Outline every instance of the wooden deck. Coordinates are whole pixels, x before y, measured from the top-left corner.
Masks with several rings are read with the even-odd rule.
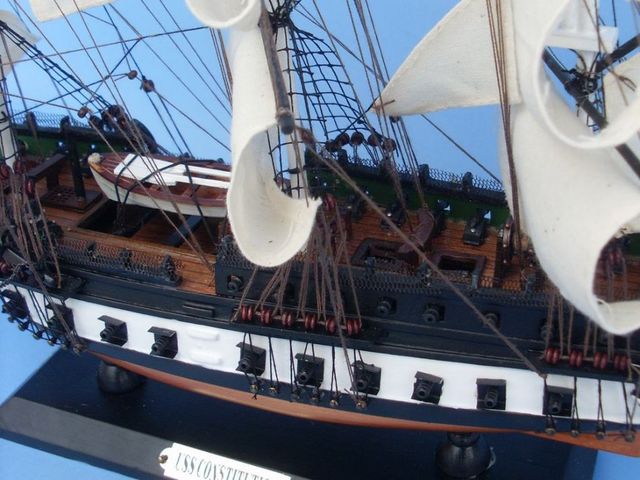
[[[214,243],[208,236],[202,225],[195,231],[194,236],[205,255],[200,255],[186,242],[177,247],[167,246],[164,242],[175,230],[167,220],[169,216],[179,227],[180,223],[175,214],[165,216],[162,212],[158,212],[130,237],[119,236],[79,227],[89,219],[99,214],[109,200],[103,197],[85,213],[80,213],[74,210],[44,206],[43,208],[48,219],[54,221],[63,228],[65,238],[72,240],[94,241],[102,246],[117,248],[127,248],[133,252],[161,256],[170,255],[180,267],[182,281],[177,288],[182,290],[199,293],[211,294],[215,292],[213,269],[215,262]],[[59,177],[61,186],[69,186],[73,184],[70,173],[64,170]],[[87,190],[100,191],[93,178],[85,178],[85,186]],[[39,182],[37,186],[39,194],[44,194],[46,190],[45,182]],[[193,237],[189,237],[193,246]]]
[[[175,227],[182,225],[182,219],[175,213],[152,212],[141,227],[128,237],[110,234],[107,230],[98,231],[92,228],[82,228],[91,220],[98,220],[108,201],[104,197],[83,213],[70,209],[44,206],[45,214],[63,228],[67,240],[95,241],[99,245],[116,248],[126,248],[134,252],[159,256],[170,255],[175,262],[181,266],[180,273],[183,280],[178,288],[187,291],[208,294],[215,293],[213,269],[216,260],[215,247],[223,228],[221,220],[207,220],[209,229],[215,238],[210,237],[204,224],[198,225],[193,234],[188,236],[188,240],[176,246],[167,243],[172,234],[175,241]],[[460,256],[485,258],[484,267],[481,273],[482,286],[494,286],[498,233],[495,228],[488,228],[486,239],[481,246],[473,246],[463,242],[465,223],[459,220],[447,220],[445,229],[431,239],[424,253],[431,259],[437,259],[439,254],[454,252]],[[640,259],[631,258],[627,260],[627,276],[617,274],[608,278],[601,267],[596,279],[596,290],[603,299],[639,298],[640,294]],[[353,222],[348,250],[351,258],[364,241],[371,239],[393,242],[402,242],[393,232],[381,225],[381,220],[375,213],[367,211],[359,221]],[[522,273],[515,257],[514,264],[503,268],[501,286],[514,290],[520,289]],[[409,220],[401,228],[409,236],[418,223],[416,214],[411,212]],[[66,166],[58,177],[60,185],[70,187],[74,184]],[[93,178],[85,178],[86,190],[100,191]],[[45,181],[38,181],[37,188],[40,195],[46,192]]]

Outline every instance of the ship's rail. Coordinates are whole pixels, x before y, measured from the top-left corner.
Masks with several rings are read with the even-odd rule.
[[[433,181],[459,185],[463,183],[465,175],[451,172],[430,167],[423,164],[419,166],[419,171],[414,171],[406,165],[396,163],[395,168],[402,181],[412,181],[415,174],[422,182],[427,178]],[[504,192],[503,184],[494,180],[482,177],[473,176],[471,182],[471,186],[478,189],[496,192]],[[349,157],[349,162],[350,166],[359,167],[363,167],[374,170],[379,170],[381,166],[379,162],[372,158],[362,158],[354,155]]]
[[[18,114],[13,117],[13,122],[15,126],[19,126],[28,127],[29,125],[28,115],[31,114],[35,120],[37,127],[59,129],[61,121],[68,115],[65,115],[51,112],[39,111],[30,111],[32,112]],[[90,129],[88,123],[79,121],[75,116],[70,113],[68,116],[71,127]]]
[[[341,269],[339,281],[346,291],[350,291],[352,279],[357,288],[382,292],[390,292],[408,294],[433,294],[451,290],[443,279],[432,272],[417,268],[403,262],[388,261],[377,258],[369,265],[354,265],[352,275],[347,274],[346,270]],[[480,295],[484,297],[498,297],[503,301],[507,297],[508,302],[539,307],[546,306],[546,292],[535,284],[527,288],[521,281],[498,279],[492,276],[484,275],[475,278],[467,271],[445,271],[446,278],[467,294]],[[233,241],[227,236],[218,254],[216,268],[225,271],[229,269],[237,271],[254,272],[256,267],[244,258]],[[291,274],[298,275],[302,272],[304,264],[304,254],[299,254],[291,264]],[[258,270],[264,274],[270,274],[276,270],[262,268]]]
[[[180,283],[183,266],[180,261],[176,261],[169,255],[159,255],[106,245],[87,240],[63,238],[57,244],[57,255],[59,260],[63,265],[84,268],[103,273],[154,283],[173,285]]]

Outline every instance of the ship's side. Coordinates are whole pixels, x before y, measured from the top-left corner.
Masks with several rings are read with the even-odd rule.
[[[63,207],[50,191],[74,185],[65,159],[42,174],[42,159],[33,159],[33,177],[48,220],[58,226],[56,252],[62,282],[40,285],[26,268],[3,279],[3,309],[18,326],[51,343],[94,353],[106,361],[173,385],[268,410],[332,422],[405,428],[480,430],[510,429],[555,434],[558,439],[637,454],[633,414],[639,397],[630,365],[638,359],[638,335],[623,337],[598,335],[583,317],[559,300],[533,266],[511,265],[509,226],[502,193],[468,177],[443,177],[428,171],[420,178],[435,203],[443,207],[430,227],[417,208],[402,220],[390,204],[387,216],[406,233],[419,239],[421,227],[430,231],[423,240],[423,249],[494,326],[484,325],[448,286],[409,252],[402,251],[398,236],[370,210],[358,204],[338,185],[330,193],[336,204],[322,210],[326,218],[347,222],[350,266],[338,265],[333,280],[342,294],[343,313],[317,292],[327,286],[304,255],[287,265],[287,271],[257,268],[241,257],[223,220],[188,217],[179,235],[170,223],[182,224],[173,215],[138,206],[120,207],[104,197],[83,209]],[[375,190],[386,181],[386,173],[350,160],[343,165],[370,190],[373,198],[384,205],[387,199]],[[638,289],[632,248],[627,253],[626,289]],[[327,187],[328,172],[309,168],[309,179]],[[3,260],[15,267],[19,261],[5,236]],[[92,178],[85,178],[87,191],[99,191]],[[197,240],[204,252],[194,252],[188,242]],[[528,364],[513,351],[521,352]]]

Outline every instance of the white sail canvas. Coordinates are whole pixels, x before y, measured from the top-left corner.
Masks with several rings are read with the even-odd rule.
[[[605,93],[605,103],[607,118],[615,118],[628,107],[629,103],[634,99],[640,86],[640,55],[637,54],[616,67],[614,70],[606,74],[603,81],[603,89]],[[640,155],[640,136],[636,132],[626,143],[636,155]]]
[[[608,127],[594,135],[561,98],[545,71],[542,59],[543,50],[557,41],[566,46],[572,34],[579,45],[599,45],[590,38],[597,34],[589,19],[593,17],[595,4],[573,0],[542,0],[534,2],[516,1],[511,2],[511,26],[503,31],[513,33],[513,37],[504,36],[505,42],[513,42],[514,54],[507,71],[515,69],[522,104],[513,106],[511,132],[513,138],[515,167],[518,179],[522,227],[530,236],[542,267],[564,297],[583,313],[612,333],[626,334],[640,327],[640,301],[606,302],[594,294],[594,280],[601,252],[611,239],[621,234],[634,232],[640,221],[640,184],[613,147],[637,135],[640,119],[637,91],[627,90],[624,101],[614,99],[609,113],[615,113]],[[474,105],[457,91],[468,87],[475,96],[476,86],[453,87],[432,81],[426,68],[439,54],[438,43],[440,35],[446,35],[448,23],[464,25],[457,17],[487,6],[484,0],[469,0],[462,3],[428,35],[392,79],[378,102],[389,102],[404,89],[420,96],[420,90],[411,90],[412,85],[427,86],[424,92],[428,100],[419,105],[412,99],[385,103],[385,114],[399,115],[432,111],[439,108]],[[473,38],[461,33],[468,43],[472,40],[486,43],[461,45],[454,50],[462,55],[461,63],[445,62],[446,73],[469,77],[472,71],[464,49],[486,53],[492,39],[474,34]],[[573,33],[565,21],[566,12],[575,16],[577,10],[583,17],[582,21],[573,24]],[[475,23],[488,20],[477,11],[468,20]],[[502,156],[503,179],[509,179],[506,156]],[[484,58],[483,63],[493,65],[493,52],[490,61]]]
[[[431,30],[415,48],[386,86],[373,107],[387,115],[403,115],[429,112],[451,108],[486,105],[499,103],[500,98],[494,65],[494,56],[486,4],[486,0],[462,0]],[[515,69],[510,2],[502,2],[502,7],[507,63],[507,82],[510,100],[514,103],[520,102]]]
[[[13,69],[13,63],[24,57],[24,50],[7,38],[0,42],[0,55],[2,63],[2,70],[5,76]],[[38,40],[38,37],[31,33],[23,23],[11,12],[2,10],[0,13],[0,20],[8,25],[7,26],[30,43],[33,44]]]
[[[257,265],[269,267],[284,263],[305,247],[315,221],[315,213],[321,201],[309,198],[292,198],[283,193],[275,182],[270,152],[273,146],[278,144],[275,99],[261,33],[258,24],[261,2],[248,2],[254,7],[238,11],[237,4],[229,3],[227,12],[222,7],[227,4],[221,3],[212,8],[210,2],[190,1],[189,5],[195,15],[203,22],[211,22],[211,26],[222,25],[231,25],[229,55],[233,81],[233,115],[231,131],[232,175],[227,198],[228,217],[237,244],[244,256]],[[212,21],[216,15],[220,15],[219,21]]]
[[[104,5],[112,2],[112,0],[30,0],[32,10],[37,20],[42,22],[54,19],[71,14],[94,7]]]

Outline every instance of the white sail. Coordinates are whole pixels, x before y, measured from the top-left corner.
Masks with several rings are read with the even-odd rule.
[[[523,96],[536,103],[536,112],[552,133],[564,142],[579,149],[596,149],[615,146],[624,143],[640,129],[640,92],[630,98],[629,105],[614,118],[610,119],[610,125],[594,137],[574,132],[570,136],[547,109],[546,96],[550,94],[550,86],[541,80],[544,76],[541,56],[546,46],[559,46],[567,48],[586,49],[610,48],[615,40],[614,29],[595,28],[596,2],[581,0],[549,0],[531,1],[493,0],[491,4],[502,4],[502,25],[509,99],[511,104],[517,104]],[[428,112],[449,108],[484,105],[498,103],[499,99],[486,0],[461,0],[423,39],[405,61],[383,91],[373,107],[379,110],[383,108],[385,114],[395,116]],[[527,67],[528,75],[516,70],[513,59],[524,52],[534,65]],[[520,16],[525,22],[519,27],[513,28],[512,15]]]
[[[583,313],[611,333],[626,334],[640,327],[640,302],[634,301],[608,303],[594,295],[594,281],[601,252],[611,239],[623,233],[631,233],[629,227],[637,224],[640,217],[640,183],[613,148],[605,148],[612,139],[603,138],[611,128],[634,129],[631,121],[619,127],[612,125],[595,135],[562,99],[545,73],[540,59],[546,43],[563,20],[567,7],[573,6],[570,1],[545,0],[537,2],[514,2],[514,25],[518,76],[524,103],[512,109],[512,129],[515,168],[520,196],[520,210],[524,228],[530,236],[542,267],[561,294]],[[632,130],[624,136],[634,134]]]
[[[486,0],[462,0],[430,31],[414,49],[386,86],[373,107],[389,115],[403,115],[430,112],[450,108],[486,105],[499,103],[500,99],[496,76]],[[502,2],[507,63],[507,83],[509,87],[509,98],[514,103],[520,101],[514,62],[513,37],[510,2]]]
[[[270,147],[278,143],[275,100],[261,34],[258,25],[261,2],[254,0],[243,2],[211,2],[200,0],[188,0],[187,4],[195,15],[202,21],[212,27],[230,26],[230,45],[228,53],[230,58],[233,82],[233,115],[231,131],[232,175],[227,198],[228,216],[235,239],[243,255],[252,262],[261,266],[274,266],[284,263],[305,247],[315,221],[315,213],[321,201],[310,199],[295,199],[285,195],[274,181]]]
[[[0,95],[0,151],[3,158],[5,158],[9,167],[13,167],[15,160],[15,141],[9,123],[9,117],[6,107],[6,101],[3,95]],[[3,35],[2,41],[0,43],[0,60],[2,63],[2,67],[0,71],[0,81],[3,81],[6,76],[11,72],[14,63],[24,57],[24,51],[7,36]],[[9,28],[32,44],[36,42],[38,38],[30,32],[22,22],[12,13],[8,11],[0,11],[0,21],[4,22]]]
[[[508,68],[515,67],[522,103],[512,107],[512,122],[511,129],[523,227],[531,238],[542,268],[564,297],[582,312],[608,331],[618,334],[626,334],[640,327],[640,301],[626,301],[608,303],[594,295],[594,280],[601,252],[611,239],[622,234],[636,231],[640,221],[640,183],[612,147],[637,135],[640,120],[637,91],[628,91],[624,102],[614,99],[609,109],[612,116],[610,125],[595,136],[561,98],[545,71],[541,58],[545,48],[551,44],[580,50],[600,47],[602,39],[590,24],[594,3],[572,0],[512,1],[512,26],[504,31],[512,31],[516,63]],[[427,103],[421,111],[394,101],[402,108],[385,106],[385,113],[397,115],[430,111],[432,107]],[[450,86],[446,86],[440,91],[430,91],[429,96],[436,99],[451,94]],[[504,154],[502,164],[504,180],[509,180]],[[618,72],[631,74],[636,62]],[[577,13],[583,17],[577,22],[567,21]],[[604,36],[609,44],[615,36],[611,31]],[[428,84],[428,71],[417,71]],[[453,102],[453,106],[463,106],[462,102]],[[485,0],[475,0],[479,4],[485,5]],[[405,77],[405,69],[397,74]],[[480,47],[473,45],[474,50],[482,51]],[[493,71],[493,59],[488,64]],[[458,71],[462,76],[470,72]],[[474,0],[460,4],[470,5]]]
[[[534,2],[513,2],[514,14],[514,29],[516,33],[516,54],[518,66],[518,77],[522,96],[553,135],[574,148],[583,149],[597,149],[616,146],[626,142],[640,130],[640,91],[630,96],[628,105],[614,117],[609,119],[609,124],[596,135],[591,135],[589,131],[577,132],[565,126],[548,107],[554,101],[548,102],[546,97],[554,95],[553,86],[549,83],[540,59],[547,45],[559,44],[579,49],[596,48],[602,45],[607,50],[612,47],[612,35],[608,34],[603,37],[593,22],[598,18],[597,2],[581,0],[542,0]],[[567,26],[566,19],[576,16],[576,11],[585,17],[583,21]],[[568,41],[569,37],[576,41],[572,46]],[[609,45],[604,45],[604,39],[608,40]]]
[[[616,66],[614,70],[606,74],[603,80],[603,89],[605,93],[605,102],[607,118],[616,118],[620,113],[626,109],[637,93],[640,88],[640,55],[636,55]],[[637,133],[626,142],[635,154],[640,156],[640,137]]]
[[[71,14],[94,7],[104,5],[112,2],[114,0],[30,0],[31,7],[34,14],[38,21],[42,22],[54,19]]]
[[[512,131],[523,227],[531,237],[538,259],[545,272],[563,296],[587,316],[612,333],[626,334],[640,327],[639,301],[605,303],[592,292],[599,258],[602,250],[612,238],[625,231],[640,218],[640,184],[614,149],[583,151],[573,148],[552,135],[531,110],[523,105],[512,108]],[[547,108],[568,132],[578,135],[590,135],[589,131],[561,99],[554,93],[547,96]]]

